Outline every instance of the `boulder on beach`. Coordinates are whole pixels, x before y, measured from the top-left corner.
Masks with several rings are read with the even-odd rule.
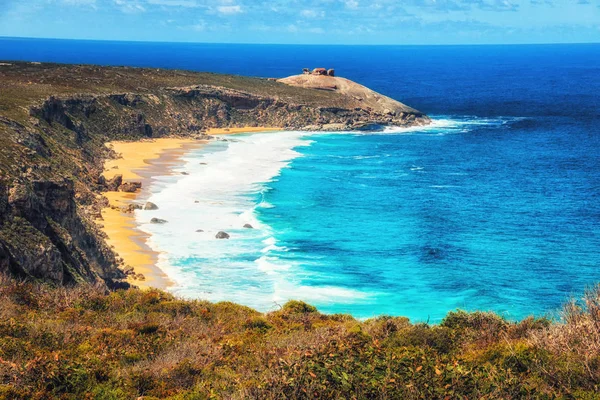
[[[247,223],[247,224],[244,225],[243,228],[250,229],[254,229],[252,225]]]
[[[122,185],[123,177],[121,174],[116,174],[113,178],[106,182],[107,190],[110,191],[117,191],[120,186]]]
[[[230,237],[230,235],[228,233],[221,231],[217,233],[215,237],[217,238],[215,239],[229,239]]]
[[[157,224],[164,224],[168,222],[168,221],[163,219],[157,218],[152,218],[150,221],[150,223]]]
[[[132,193],[136,192],[136,191],[142,187],[142,183],[140,182],[125,182],[127,183],[123,183],[119,188],[119,191],[123,192]]]
[[[144,205],[144,210],[158,210],[158,206],[155,204],[151,202],[146,202],[145,207]]]
[[[121,211],[127,213],[131,213],[135,211],[136,210],[142,209],[142,206],[139,204],[135,203],[131,203],[126,206],[121,208]]]

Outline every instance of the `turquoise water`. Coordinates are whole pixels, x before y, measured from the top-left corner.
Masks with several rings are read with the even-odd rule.
[[[572,146],[565,152],[565,132],[550,125],[532,129],[529,118],[436,118],[434,127],[365,134],[280,132],[237,136],[230,142],[217,142],[188,155],[181,169],[191,175],[163,178],[163,182],[155,184],[151,200],[160,204],[162,210],[137,214],[143,224],[158,214],[171,222],[165,226],[142,225],[153,234],[152,246],[165,252],[160,264],[178,284],[172,290],[183,296],[240,302],[264,311],[273,310],[290,298],[306,300],[327,313],[345,312],[362,318],[382,314],[407,316],[416,321],[438,322],[450,309],[494,310],[512,319],[552,313],[569,297],[600,279],[597,190],[600,186],[599,160],[590,150],[600,145],[598,138],[580,131],[578,140],[568,139]],[[231,240],[219,241],[213,236],[221,229],[231,233]],[[242,229],[245,222],[256,229]]]
[[[350,78],[434,116],[437,123],[429,129],[366,134],[312,134],[296,132],[243,135],[226,142],[216,142],[187,155],[177,171],[190,173],[157,177],[150,188],[150,198],[161,207],[158,211],[137,211],[136,218],[151,235],[151,245],[161,252],[160,264],[175,283],[174,292],[188,297],[235,301],[264,311],[276,309],[289,298],[304,299],[326,312],[349,312],[360,318],[384,314],[408,316],[416,321],[439,321],[448,311],[456,308],[494,310],[512,319],[555,312],[570,296],[580,296],[585,288],[600,280],[600,45],[460,46],[285,46],[99,42],[0,38],[0,59],[178,68],[269,77],[290,76],[304,67],[334,67],[339,75]],[[231,240],[215,240],[215,234],[222,229],[231,234]],[[170,220],[166,225],[147,224],[153,216]],[[244,223],[251,223],[256,229],[243,229]]]

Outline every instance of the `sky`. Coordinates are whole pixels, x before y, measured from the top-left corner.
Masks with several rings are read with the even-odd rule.
[[[0,36],[109,40],[224,43],[353,44],[495,44],[518,43],[571,43],[600,42],[600,0],[290,0],[0,0]]]

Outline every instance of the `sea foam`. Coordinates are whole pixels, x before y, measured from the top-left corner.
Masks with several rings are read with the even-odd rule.
[[[269,226],[262,224],[256,216],[256,209],[274,207],[262,198],[268,186],[292,160],[300,155],[294,148],[311,145],[307,132],[278,132],[236,136],[226,142],[212,142],[202,149],[193,152],[184,157],[183,164],[172,176],[158,178],[149,199],[160,207],[156,211],[137,211],[136,219],[143,230],[151,234],[148,245],[160,253],[159,265],[175,284],[170,290],[185,297],[208,299],[214,301],[227,300],[236,301],[264,310],[272,309],[276,303],[300,293],[293,288],[293,281],[279,275],[294,267],[293,263],[283,261],[271,253],[286,252],[285,248],[278,246]],[[230,240],[219,240],[214,237],[220,230],[230,234]],[[169,223],[162,225],[149,224],[152,217],[166,219]],[[250,224],[252,229],[244,228],[244,224]]]

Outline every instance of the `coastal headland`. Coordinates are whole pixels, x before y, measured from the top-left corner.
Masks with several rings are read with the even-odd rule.
[[[3,62],[0,66],[0,128],[2,153],[0,161],[0,271],[16,276],[33,278],[60,284],[91,282],[116,287],[124,286],[128,267],[123,254],[138,253],[143,240],[139,238],[118,256],[112,246],[122,242],[114,230],[116,223],[128,227],[128,221],[112,215],[124,200],[132,197],[146,185],[143,179],[129,179],[122,173],[137,174],[138,161],[155,158],[159,149],[178,152],[162,141],[145,144],[148,140],[173,139],[177,149],[187,141],[201,141],[214,132],[231,133],[236,129],[251,130],[270,128],[280,130],[345,130],[368,129],[379,126],[412,126],[429,124],[427,115],[379,94],[380,101],[373,101],[373,92],[367,89],[331,91],[309,88],[270,79],[169,70],[14,62]],[[105,172],[104,162],[118,157],[123,154],[120,180],[114,178],[120,174],[110,168]],[[126,144],[110,147],[105,144],[114,141],[136,142],[128,152]],[[135,264],[150,265],[150,257]]]

